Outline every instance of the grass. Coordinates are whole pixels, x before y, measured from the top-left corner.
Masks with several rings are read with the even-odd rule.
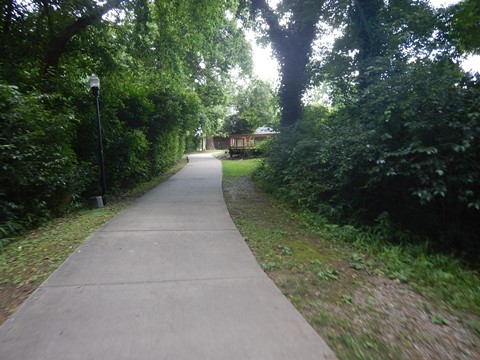
[[[365,269],[369,271],[373,271],[386,276],[390,279],[407,283],[423,295],[447,307],[451,306],[459,310],[476,314],[480,314],[480,281],[479,274],[475,271],[471,270],[457,258],[445,254],[431,253],[425,243],[399,245],[389,243],[387,238],[379,235],[377,229],[367,230],[360,230],[350,226],[338,226],[325,223],[324,219],[317,220],[312,213],[303,212],[295,215],[297,220],[313,232],[331,241],[339,241],[350,244],[355,250],[363,253],[365,255],[351,259],[351,267],[358,270]]]
[[[112,199],[107,207],[96,209],[79,211],[54,220],[37,229],[24,234],[18,237],[0,252],[0,324],[4,321],[28,295],[36,289],[84,240],[107,221],[116,215],[141,195],[178,171],[186,164],[186,160],[180,162],[164,174],[140,185],[134,189]]]
[[[246,160],[242,159],[237,160],[231,160],[223,162],[223,175],[228,178],[232,178],[251,175],[258,166],[260,161],[259,159],[248,159]]]
[[[259,160],[230,161],[224,160],[224,190],[226,202],[233,219],[263,269],[331,347],[340,359],[408,359],[412,358],[441,359],[453,358],[464,359],[480,357],[479,309],[480,279],[476,272],[468,270],[460,261],[448,256],[428,253],[425,246],[401,246],[389,244],[374,231],[359,230],[351,226],[338,226],[314,215],[293,210],[281,202],[261,192],[249,178]]]

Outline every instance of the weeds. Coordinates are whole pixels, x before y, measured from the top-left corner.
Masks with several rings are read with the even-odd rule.
[[[387,216],[382,216],[373,228],[360,228],[350,225],[333,224],[317,213],[299,212],[276,199],[266,197],[260,201],[264,195],[243,178],[239,170],[233,179],[224,173],[225,196],[231,215],[262,267],[317,331],[324,337],[340,359],[367,359],[454,358],[465,359],[479,354],[475,344],[480,336],[479,303],[480,281],[477,273],[468,269],[461,261],[451,256],[432,253],[425,239],[415,239],[416,243],[389,222]],[[462,340],[458,346],[447,340],[453,334]],[[239,162],[227,161],[232,167]],[[417,295],[411,288],[423,295]],[[465,344],[469,344],[464,352]]]
[[[404,237],[402,243],[391,243],[389,236],[393,230],[385,224],[385,219],[375,228],[358,229],[350,225],[341,226],[327,223],[325,219],[320,216],[308,212],[298,213],[297,217],[309,230],[335,242],[341,241],[350,244],[357,251],[350,256],[350,267],[356,270],[371,270],[375,267],[373,261],[367,261],[359,252],[365,253],[376,261],[375,265],[379,271],[386,274],[390,279],[408,283],[424,295],[464,311],[480,314],[480,280],[478,272],[471,270],[457,258],[453,256],[431,252],[426,239],[419,243],[413,243]],[[383,230],[379,230],[379,226],[383,227]]]
[[[430,317],[430,319],[433,324],[442,325],[448,325],[450,324],[448,320],[443,317],[442,315],[438,314],[432,314]]]
[[[21,226],[14,222],[10,221],[0,225],[0,252],[9,244],[15,240],[19,230],[20,230]]]
[[[334,280],[338,280],[339,271],[337,269],[331,268],[325,269],[327,270],[317,272],[317,274],[316,274],[320,279],[330,281]]]

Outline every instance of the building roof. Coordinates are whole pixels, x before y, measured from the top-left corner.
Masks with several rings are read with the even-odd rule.
[[[260,127],[255,130],[254,134],[276,134],[276,133],[272,128],[266,127]]]
[[[267,135],[271,135],[278,134],[278,132],[276,132],[272,129],[267,127],[259,127],[252,133],[230,134],[229,137],[231,138],[250,137],[257,135],[258,136]]]

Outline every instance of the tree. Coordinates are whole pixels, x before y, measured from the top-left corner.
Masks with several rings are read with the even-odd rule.
[[[480,3],[475,0],[464,0],[452,6],[446,10],[447,15],[451,20],[451,26],[450,35],[453,41],[457,43],[462,50],[467,52],[480,53]]]
[[[46,88],[50,91],[56,76],[60,58],[67,48],[68,43],[77,35],[87,27],[100,21],[103,15],[111,10],[120,7],[122,0],[107,0],[104,4],[99,6],[94,0],[80,9],[82,15],[78,16],[65,25],[61,26],[59,30],[55,30],[55,23],[51,9],[52,5],[46,0],[42,0],[42,5],[47,18],[49,38],[46,47],[46,51],[44,69],[44,80],[46,84]]]
[[[259,14],[267,26],[265,31],[272,45],[275,54],[280,65],[281,79],[279,94],[281,110],[281,126],[288,128],[295,124],[301,115],[302,105],[301,99],[308,83],[308,79],[306,69],[312,49],[312,43],[316,35],[316,25],[325,13],[324,8],[325,1],[289,0],[282,1],[277,10],[273,10],[268,4],[266,0],[251,0],[251,7],[252,14]]]
[[[425,1],[400,1],[355,0],[350,2],[344,19],[343,35],[337,39],[332,51],[311,68],[322,81],[328,80],[333,92],[335,107],[331,109],[307,109],[293,131],[274,144],[262,175],[274,190],[294,203],[335,217],[336,221],[363,220],[370,224],[386,213],[393,222],[417,234],[429,236],[434,244],[476,252],[480,245],[478,216],[480,209],[480,165],[478,161],[480,145],[479,120],[479,80],[463,72],[457,63],[463,51],[452,28],[451,18],[442,16]],[[409,239],[418,239],[401,232],[389,236],[398,241],[403,236]],[[474,49],[476,43],[467,37],[462,37]]]
[[[240,90],[234,100],[234,105],[236,113],[230,116],[225,124],[225,132],[231,134],[252,133],[259,127],[265,126],[270,127],[276,127],[278,122],[278,108],[277,99],[271,86],[266,82],[257,79],[253,79],[246,88]]]
[[[2,179],[0,197],[1,223],[11,221],[25,225],[36,222],[43,216],[70,207],[72,199],[78,200],[95,194],[98,190],[95,112],[87,82],[88,77],[93,71],[100,76],[102,84],[100,101],[101,105],[108,188],[107,194],[132,186],[163,171],[183,155],[187,144],[204,121],[214,125],[229,100],[225,93],[229,87],[233,70],[247,72],[251,64],[249,47],[235,21],[226,16],[227,9],[235,13],[236,1],[135,0],[131,1],[110,0],[104,1],[37,0],[33,1],[5,1],[0,4],[0,78],[2,117],[0,152],[8,169]],[[0,223],[0,236],[8,235]]]
[[[109,0],[100,5],[96,1],[90,0],[80,2],[40,0],[27,4],[14,1],[8,1],[2,11],[2,24],[3,55],[1,60],[6,63],[16,61],[18,56],[22,61],[33,58],[42,65],[38,68],[38,81],[42,83],[42,88],[48,92],[54,91],[56,79],[61,56],[72,49],[68,47],[72,40],[90,26],[99,26],[103,16],[111,10],[121,8],[123,1],[119,0]],[[29,52],[24,52],[28,45],[32,46]]]

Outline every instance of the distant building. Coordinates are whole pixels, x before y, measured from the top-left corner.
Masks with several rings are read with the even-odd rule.
[[[249,154],[254,155],[259,154],[259,151],[256,146],[262,141],[271,137],[277,133],[273,129],[266,127],[258,127],[254,133],[248,134],[234,134],[229,136],[229,150],[230,156],[241,155],[245,155]]]
[[[218,150],[228,149],[229,147],[229,139],[228,137],[224,137],[215,136],[213,139],[214,148]]]

